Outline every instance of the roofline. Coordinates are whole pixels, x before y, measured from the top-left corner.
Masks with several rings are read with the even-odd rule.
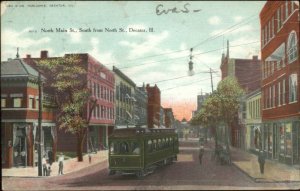
[[[122,78],[126,81],[131,85],[135,87],[136,87],[136,84],[127,76],[120,70],[115,66],[113,66],[113,72],[120,76]]]

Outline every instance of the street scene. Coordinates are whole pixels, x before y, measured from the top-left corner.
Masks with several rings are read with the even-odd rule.
[[[1,6],[1,134],[2,190],[265,190],[300,190],[300,94],[299,1],[231,1],[217,2],[195,1],[143,1],[139,2],[113,1],[94,2],[76,1],[2,1]]]
[[[108,176],[108,165],[107,160],[99,159],[103,162],[94,161],[94,157],[91,164],[87,163],[84,168],[68,173],[63,176],[57,176],[56,171],[53,176],[41,178],[35,177],[30,177],[30,173],[19,172],[25,177],[3,177],[2,189],[7,190],[19,190],[23,188],[27,190],[99,190],[168,190],[172,189],[187,190],[202,189],[206,190],[227,189],[231,190],[238,189],[256,190],[267,189],[295,189],[299,188],[299,182],[288,183],[273,175],[272,179],[258,180],[263,177],[257,174],[257,181],[246,172],[243,172],[234,165],[228,166],[218,164],[211,159],[213,148],[213,142],[209,141],[204,145],[205,149],[202,165],[199,165],[198,154],[199,145],[198,140],[192,138],[184,142],[184,140],[180,141],[180,152],[178,156],[178,161],[166,166],[156,169],[155,172],[141,179],[137,179],[132,175],[120,175]],[[239,162],[240,161],[249,160],[249,156],[242,152],[233,151],[233,161]],[[270,166],[266,171],[266,176],[272,176],[271,168],[275,168]],[[72,162],[66,162],[66,165],[72,165]]]

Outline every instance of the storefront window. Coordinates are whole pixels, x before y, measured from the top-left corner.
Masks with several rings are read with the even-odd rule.
[[[268,146],[269,150],[269,153],[272,153],[273,151],[273,129],[270,125],[268,129],[269,129],[268,139],[268,143],[269,147]]]
[[[284,131],[284,124],[282,123],[279,128],[279,141],[280,155],[284,155],[285,151],[284,140],[285,139],[284,136],[285,132]]]
[[[263,149],[264,151],[268,151],[268,129],[269,125],[267,123],[264,127],[264,136],[263,145]]]
[[[292,127],[292,123],[287,123],[285,129],[286,145],[286,154],[287,156],[291,156],[292,154],[292,138],[291,133]]]

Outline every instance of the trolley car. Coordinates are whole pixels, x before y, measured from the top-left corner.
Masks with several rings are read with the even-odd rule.
[[[109,174],[112,175],[118,172],[124,174],[134,174],[138,177],[142,177],[154,171],[156,167],[172,163],[175,159],[176,161],[179,150],[178,136],[174,129],[159,129],[137,128],[125,128],[123,129],[115,129],[113,133],[109,138]]]

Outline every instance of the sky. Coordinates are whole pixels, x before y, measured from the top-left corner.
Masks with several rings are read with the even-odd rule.
[[[177,1],[173,2],[169,1],[124,2],[70,1],[47,1],[5,2],[1,1],[1,61],[14,58],[18,46],[20,56],[25,57],[27,53],[34,57],[40,57],[40,50],[48,50],[50,56],[62,56],[67,53],[88,53],[110,69],[115,65],[139,86],[144,84],[157,85],[161,92],[161,102],[163,107],[172,107],[176,119],[191,119],[192,111],[196,109],[197,95],[211,92],[210,67],[214,73],[212,74],[214,90],[216,88],[221,76],[220,68],[222,53],[226,51],[226,41],[229,41],[229,52],[231,58],[251,58],[256,54],[260,59],[260,29],[259,14],[265,3],[264,1],[197,1]],[[188,70],[189,57],[191,48],[193,48],[193,69],[194,75],[189,75]],[[68,32],[56,32],[58,28]],[[42,32],[51,30],[54,32]]]

